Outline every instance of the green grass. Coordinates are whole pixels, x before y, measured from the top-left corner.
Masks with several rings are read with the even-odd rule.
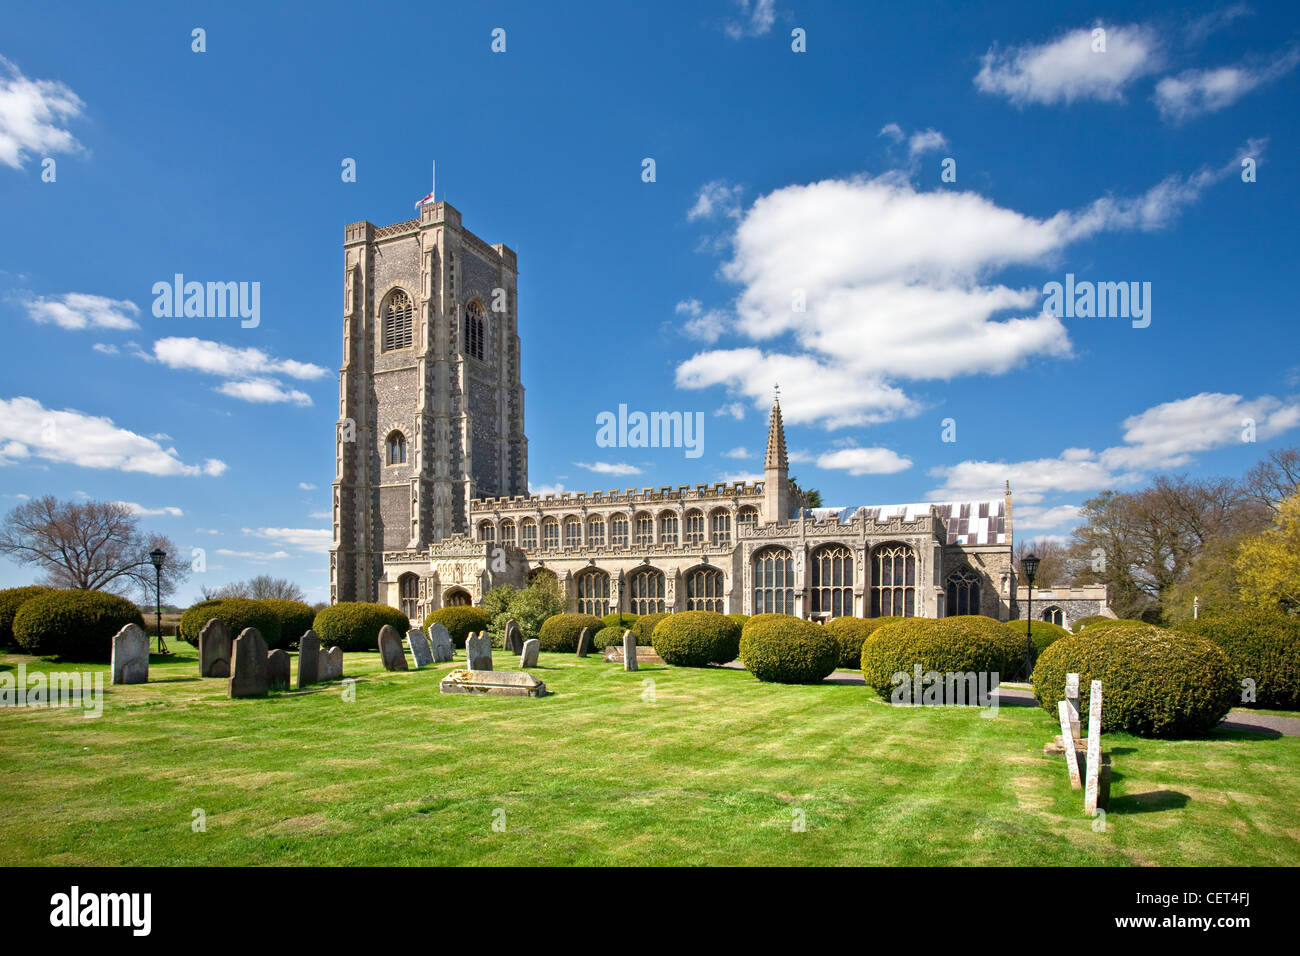
[[[177,659],[154,658],[150,684],[107,688],[103,716],[88,720],[75,710],[0,710],[0,864],[248,865],[253,864],[788,864],[1295,865],[1300,862],[1300,739],[1222,730],[1205,739],[1172,742],[1108,735],[1115,774],[1105,832],[1094,832],[1059,758],[1043,757],[1042,747],[1059,729],[1038,707],[1003,707],[992,720],[971,709],[890,708],[859,685],[762,685],[744,671],[647,666],[633,674],[597,659],[545,653],[536,672],[555,694],[542,700],[439,695],[439,666],[422,672],[383,673],[376,653],[346,654],[345,675],[356,678],[356,702],[346,702],[339,683],[254,700],[227,701],[224,681],[198,678],[194,649],[172,640]],[[11,655],[0,657],[0,669],[107,671],[104,666],[66,665]],[[206,813],[206,833],[192,831],[193,810]],[[497,667],[515,667],[518,659],[498,651]],[[791,828],[796,809],[804,813],[806,832]],[[504,832],[492,827],[504,810]],[[653,680],[654,701],[642,699]]]

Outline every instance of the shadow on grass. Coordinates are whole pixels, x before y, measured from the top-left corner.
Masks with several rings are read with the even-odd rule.
[[[1225,740],[1280,739],[1286,735],[1277,730],[1250,723],[1226,719],[1204,738],[1208,740]]]
[[[1159,790],[1119,797],[1111,796],[1108,806],[1108,813],[1131,814],[1157,812],[1168,810],[1182,809],[1191,800],[1189,796],[1181,792],[1169,790]],[[1113,775],[1112,780],[1119,780],[1119,776]]]

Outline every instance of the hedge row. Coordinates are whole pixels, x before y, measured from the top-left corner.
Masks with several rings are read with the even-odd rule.
[[[1244,689],[1243,681],[1254,681],[1255,701],[1239,700],[1243,705],[1293,710],[1300,709],[1300,618],[1274,611],[1245,611],[1208,616],[1179,624],[1177,629],[1208,638],[1227,653],[1239,689]]]
[[[992,674],[1002,679],[1020,665],[1024,653],[1023,637],[1018,639],[1002,622],[981,615],[963,615],[937,619],[913,618],[900,619],[877,628],[864,642],[861,652],[861,668],[866,684],[884,699],[890,700],[901,683],[894,675],[904,674],[912,678],[918,664],[922,673],[989,674],[991,686],[996,686]]]
[[[312,626],[324,647],[338,646],[345,651],[376,651],[378,647],[378,633],[384,625],[392,625],[403,637],[411,625],[406,615],[398,609],[383,604],[364,602],[341,602],[322,609],[316,614]]]
[[[455,647],[464,649],[467,635],[487,630],[492,621],[491,611],[479,606],[452,606],[439,609],[427,615],[423,622],[423,626],[426,631],[435,623],[441,623],[448,631]],[[404,625],[403,630],[410,626]]]
[[[590,627],[597,631],[603,629],[603,623],[600,618],[589,614],[565,613],[549,616],[543,623],[539,632],[539,651],[576,653],[580,634],[583,628]]]
[[[879,627],[903,619],[896,617],[861,618],[846,616],[833,619],[824,626],[836,641],[840,650],[838,667],[857,669],[862,665],[860,657],[863,644],[869,635]]]
[[[14,638],[19,648],[29,654],[59,657],[69,661],[106,662],[111,659],[112,637],[125,625],[131,623],[144,627],[144,621],[138,608],[128,600],[109,593],[89,590],[51,590],[31,597],[21,603],[13,619]]]
[[[1041,620],[1032,620],[1032,638],[1035,661],[1048,646],[1062,637],[1070,636],[1071,632],[1063,627]],[[1010,631],[1019,643],[1022,655],[1015,668],[1003,675],[1004,679],[1024,680],[1027,676],[1024,672],[1023,653],[1026,637],[1026,622],[1023,618],[1006,622],[1003,625]]]
[[[25,602],[37,596],[49,593],[55,589],[38,586],[25,586],[0,590],[0,647],[14,646],[13,622],[17,612]]]
[[[270,650],[284,646],[281,617],[268,602],[244,598],[222,598],[202,601],[193,605],[182,614],[179,629],[179,637],[197,647],[199,633],[210,619],[219,618],[228,626],[232,639],[237,637],[246,628],[257,628]]]

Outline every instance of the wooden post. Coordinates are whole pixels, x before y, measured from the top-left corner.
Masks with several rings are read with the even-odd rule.
[[[1077,790],[1081,788],[1080,770],[1078,765],[1077,744],[1077,738],[1074,737],[1070,720],[1070,708],[1066,701],[1059,701],[1058,709],[1063,743],[1072,789]]]
[[[1090,699],[1086,762],[1085,811],[1089,816],[1095,816],[1097,807],[1101,757],[1102,681],[1093,679],[1090,688]]]

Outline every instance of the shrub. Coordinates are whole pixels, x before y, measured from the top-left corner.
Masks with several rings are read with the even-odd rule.
[[[1032,624],[1032,636],[1035,660],[1054,641],[1066,636],[1070,636],[1071,632],[1064,628],[1046,621],[1034,620]],[[1022,618],[1003,623],[1005,627],[1013,634],[1021,649],[1021,655],[1014,669],[1005,674],[1006,679],[1025,679],[1023,660],[1023,651],[1025,643],[1027,622]]]
[[[592,639],[592,650],[602,650],[611,646],[621,646],[623,641],[623,635],[628,628],[617,626],[608,626],[600,629],[595,632]]]
[[[1000,622],[981,615],[963,615],[939,619],[903,618],[877,628],[864,642],[861,652],[861,668],[866,684],[888,701],[899,684],[894,678],[897,673],[913,676],[915,665],[920,664],[922,673],[997,674],[999,678],[1012,672],[1023,657],[1023,644]]]
[[[532,583],[522,590],[509,590],[502,605],[500,595],[496,600],[489,602],[495,592],[507,590],[507,585],[492,590],[484,600],[484,606],[493,616],[489,630],[495,647],[503,646],[505,626],[510,619],[515,620],[524,641],[539,637],[541,626],[546,619],[565,610],[566,603],[554,574],[536,574]],[[492,610],[499,606],[504,608],[499,611]]]
[[[839,644],[823,626],[788,615],[766,614],[752,617],[743,629],[738,653],[748,669],[760,681],[787,683],[815,683],[821,681],[835,669],[839,659]]]
[[[583,628],[592,627],[596,632],[603,628],[601,619],[589,614],[561,613],[549,617],[542,623],[539,633],[539,649],[543,651],[560,652],[576,652],[579,636]]]
[[[631,628],[637,639],[638,646],[653,646],[653,633],[654,629],[660,621],[670,616],[666,613],[661,612],[640,616]]]
[[[261,599],[259,602],[275,614],[280,624],[280,640],[278,645],[271,645],[268,640],[268,648],[297,648],[299,640],[306,631],[312,627],[316,613],[305,602],[283,599]]]
[[[628,630],[633,628],[638,619],[638,615],[626,612],[616,612],[605,615],[601,619],[605,627],[617,627]]]
[[[128,622],[144,627],[142,615],[135,605],[122,597],[104,592],[89,590],[52,590],[45,594],[33,596],[23,603],[14,617],[13,629],[17,645],[28,653],[40,655],[56,655],[70,661],[105,662],[111,660],[112,638]]]
[[[272,649],[279,646],[282,639],[280,617],[266,602],[243,598],[225,598],[203,601],[193,605],[182,614],[179,629],[181,638],[197,647],[199,631],[211,618],[220,618],[228,627],[233,641],[245,628],[254,627],[260,632],[268,647]]]
[[[1136,619],[1113,618],[1099,615],[1082,618],[1075,623],[1074,633],[1078,633],[1085,628],[1091,628],[1095,634],[1099,630],[1117,625],[1122,626],[1141,625],[1149,623]]]
[[[724,614],[707,611],[686,611],[670,615],[658,623],[652,635],[653,647],[666,663],[677,666],[700,667],[710,664],[724,664],[735,659],[738,653],[741,631],[740,626]]]
[[[441,623],[448,631],[455,647],[464,649],[468,635],[486,630],[493,623],[490,611],[482,607],[470,606],[450,606],[433,611],[423,620],[423,628],[427,631],[434,623]],[[375,638],[371,643],[373,648],[377,641],[377,631]],[[409,628],[409,624],[403,624],[403,631]]]
[[[0,648],[14,645],[13,621],[16,614],[23,604],[34,597],[52,592],[54,589],[33,585],[0,590]]]
[[[1080,675],[1080,712],[1087,713],[1091,680],[1098,679],[1103,682],[1102,732],[1121,731],[1148,737],[1177,737],[1203,733],[1215,727],[1232,706],[1237,696],[1233,668],[1226,653],[1207,638],[1144,624],[1130,624],[1067,637],[1054,642],[1037,662],[1033,677],[1036,700],[1052,715],[1057,715],[1058,702],[1064,698],[1065,676],[1072,671]]]
[[[849,616],[844,616],[833,619],[825,625],[827,630],[835,639],[840,649],[838,667],[858,669],[861,665],[860,655],[864,641],[878,627],[901,619],[894,617],[860,618]]]
[[[742,630],[746,623],[750,620],[750,616],[742,613],[732,613],[726,615],[736,623]]]
[[[340,602],[323,609],[316,615],[312,626],[324,647],[338,646],[345,651],[378,651],[378,632],[386,624],[395,628],[403,637],[410,626],[409,618],[400,610],[383,604],[364,602]]]
[[[1227,653],[1239,689],[1245,679],[1254,679],[1256,699],[1246,705],[1294,710],[1300,709],[1300,618],[1276,611],[1242,610],[1236,612],[1215,614],[1179,624],[1178,630],[1208,638]]]

